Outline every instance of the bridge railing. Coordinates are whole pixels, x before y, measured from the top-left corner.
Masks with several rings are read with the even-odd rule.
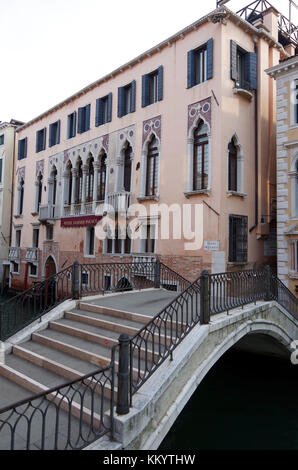
[[[0,410],[0,448],[14,450],[78,450],[93,442],[109,432],[113,438],[114,388],[114,360],[110,365],[78,379],[40,393],[1,409]]]
[[[296,297],[292,293],[273,273],[270,279],[270,294],[272,299],[275,300],[282,306],[298,321],[298,301]]]
[[[68,266],[58,273],[49,277],[43,281],[37,282],[30,288],[16,295],[0,305],[0,342],[5,340],[39,318],[53,308],[62,302],[73,297],[73,278],[74,266]]]
[[[219,273],[209,275],[209,292],[210,314],[212,315],[233,309],[263,299],[266,295],[266,285],[268,274],[266,270],[255,271],[253,270],[247,270],[243,271]]]

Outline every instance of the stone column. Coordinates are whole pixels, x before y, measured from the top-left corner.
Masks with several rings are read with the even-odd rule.
[[[74,211],[74,205],[76,201],[76,183],[77,179],[78,171],[76,168],[72,168],[71,172],[72,174],[72,186],[71,203],[71,212],[73,215]]]
[[[100,166],[100,162],[96,161],[93,165],[94,167],[94,172],[93,191],[93,212],[95,213],[96,208],[96,204],[98,197],[98,174]]]
[[[188,138],[187,141],[187,176],[186,191],[189,192],[193,191],[193,154],[194,138]]]
[[[87,178],[89,167],[87,165],[83,165],[82,171],[83,173],[82,191],[82,204],[85,204],[86,202],[86,186]]]

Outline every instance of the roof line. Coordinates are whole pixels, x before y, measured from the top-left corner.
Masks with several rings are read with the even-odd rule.
[[[80,96],[85,94],[102,83],[113,78],[120,73],[154,54],[158,52],[163,48],[169,46],[177,40],[181,39],[184,35],[189,33],[205,22],[210,21],[211,17],[216,14],[216,15],[220,12],[225,12],[228,18],[230,18],[236,21],[238,25],[242,24],[247,29],[251,30],[251,32],[260,36],[262,35],[273,41],[280,50],[283,51],[285,56],[288,56],[282,45],[274,40],[274,39],[268,32],[261,28],[261,29],[256,28],[251,24],[226,7],[225,5],[210,12],[206,15],[176,33],[160,43],[153,47],[111,72],[80,90],[64,100],[21,126],[17,130],[17,132],[22,130],[28,127],[32,124],[40,120],[44,117],[54,112]]]

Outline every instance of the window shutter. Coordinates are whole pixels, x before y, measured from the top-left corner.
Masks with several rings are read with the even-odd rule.
[[[71,116],[73,115],[68,115],[67,126],[67,138],[71,138],[70,137],[72,133],[71,124]]]
[[[79,108],[78,111],[78,133],[82,133],[82,124],[83,118],[82,120],[83,116],[83,108]]]
[[[245,78],[247,82],[249,82],[250,85],[253,90],[257,90],[257,54],[253,52],[249,52],[245,54]]]
[[[43,137],[43,146],[42,150],[44,150],[46,147],[46,134],[47,128],[44,128]]]
[[[101,98],[100,98],[96,100],[96,126],[98,126],[102,125],[102,102]]]
[[[124,114],[124,87],[119,87],[118,90],[118,117],[120,117],[121,118]]]
[[[36,134],[36,154],[39,150],[39,131],[37,131]]]
[[[161,101],[163,98],[163,66],[160,66],[158,69],[158,101]]]
[[[49,147],[53,146],[52,145],[52,134],[53,124],[50,124],[49,129]]]
[[[18,160],[22,159],[21,158],[21,141],[18,141]]]
[[[112,93],[109,93],[108,98],[108,122],[111,122],[112,116]]]
[[[230,63],[231,71],[231,79],[233,80],[237,80],[237,44],[232,40],[231,39],[230,46],[231,53],[230,55],[231,65]]]
[[[146,107],[149,103],[149,77],[147,74],[142,76],[142,107]]]
[[[27,136],[24,140],[24,158],[28,157],[27,156]]]
[[[213,38],[211,38],[211,39],[207,41],[207,80],[213,78]]]
[[[61,121],[59,120],[58,119],[57,125],[57,129],[56,140],[56,144],[59,144],[60,142],[60,125]]]
[[[136,82],[137,81],[133,80],[131,86],[131,112],[135,112],[136,96]]]
[[[91,106],[89,103],[86,107],[85,116],[85,131],[89,130],[90,128],[90,120]]]
[[[190,88],[194,86],[195,67],[195,63],[194,56],[195,58],[194,50],[189,50],[187,56],[187,88]]]
[[[72,136],[75,136],[76,134],[76,113],[77,115],[76,111],[74,111],[73,116],[73,120],[72,124],[73,124],[72,132]]]

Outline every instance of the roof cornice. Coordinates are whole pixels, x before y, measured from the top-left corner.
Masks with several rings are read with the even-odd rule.
[[[284,72],[288,72],[293,70],[297,68],[298,66],[298,55],[293,56],[295,57],[291,57],[281,62],[277,65],[265,70],[266,73],[274,78],[275,78],[280,74]]]
[[[285,59],[289,56],[281,44],[276,41],[265,29],[255,27],[232,11],[225,6],[223,6],[214,10],[155,46],[101,78],[90,84],[40,115],[27,122],[18,128],[16,132],[23,130],[36,122],[53,113],[80,97],[84,95],[99,85],[112,79],[126,70],[131,68],[146,59],[159,52],[163,49],[170,46],[175,42],[184,38],[188,34],[198,29],[198,27],[207,22],[211,22],[215,23],[219,22],[225,24],[228,19],[232,21],[238,26],[242,28],[248,33],[252,34],[255,39],[261,37],[268,41],[270,45],[278,49]]]

